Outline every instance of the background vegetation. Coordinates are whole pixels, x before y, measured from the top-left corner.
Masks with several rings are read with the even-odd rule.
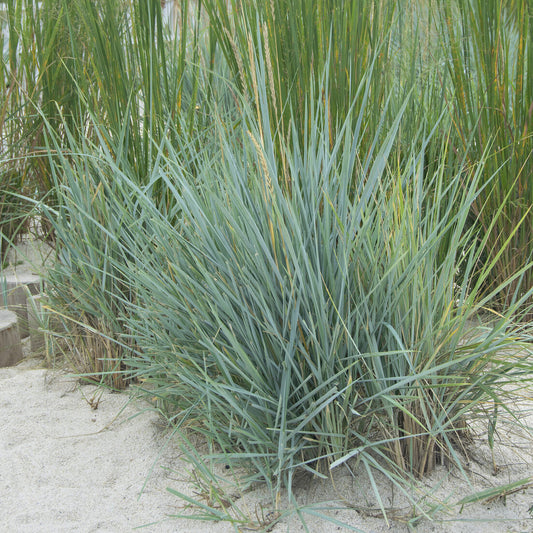
[[[532,136],[533,4],[526,0],[397,2],[362,0],[338,4],[314,0],[180,1],[164,8],[158,0],[48,0],[38,3],[10,0],[0,5],[3,55],[0,65],[0,225],[3,253],[27,227],[23,221],[38,218],[45,237],[55,242],[56,262],[46,273],[49,308],[63,325],[51,333],[56,350],[62,348],[78,373],[120,388],[134,381],[176,427],[201,435],[213,452],[209,458],[245,472],[245,481],[267,483],[277,510],[285,489],[291,504],[294,475],[304,469],[321,477],[330,469],[355,462],[370,478],[383,473],[411,499],[410,485],[445,460],[461,465],[460,445],[473,415],[483,411],[491,440],[498,412],[531,381],[533,218]],[[213,518],[236,519],[231,509],[199,506]],[[185,451],[213,485],[217,480],[191,448]],[[489,312],[493,318],[479,327],[479,315]],[[415,514],[424,512],[422,501],[412,500]]]

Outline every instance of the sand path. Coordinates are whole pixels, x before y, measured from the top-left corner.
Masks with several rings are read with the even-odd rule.
[[[160,522],[165,516],[182,511],[182,502],[165,489],[169,487],[191,494],[195,490],[187,481],[186,465],[181,461],[179,448],[171,443],[161,452],[166,440],[157,414],[148,410],[142,402],[128,403],[128,395],[106,392],[99,397],[92,386],[82,386],[62,372],[38,368],[40,361],[30,359],[15,367],[0,369],[0,532],[64,532],[129,532],[142,525],[158,522],[140,530],[150,532],[224,532],[235,531],[232,525],[222,522],[208,523],[182,519]],[[473,532],[533,531],[533,520],[528,511],[533,504],[533,489],[529,487],[506,498],[474,505],[455,516],[440,515],[447,521],[432,523],[424,520],[416,530],[424,532]],[[514,448],[518,455],[499,457],[502,471],[494,478],[486,464],[473,478],[479,480],[476,490],[533,474],[531,442],[520,441]],[[366,517],[352,510],[335,511],[332,516],[366,532],[408,531],[404,525],[397,523],[388,528],[383,520]],[[302,498],[323,499],[336,498],[328,485],[311,482]],[[245,497],[244,507],[254,514],[263,504],[266,493],[260,490]],[[461,480],[452,476],[443,487],[444,492],[457,489],[454,502],[469,489]],[[345,529],[311,518],[308,522],[309,531],[331,532]],[[298,521],[288,519],[274,527],[275,532],[304,530]],[[340,476],[337,487],[348,499],[353,489],[353,480]],[[170,467],[184,475],[172,473],[162,467]],[[482,464],[483,451],[480,445],[479,451]]]

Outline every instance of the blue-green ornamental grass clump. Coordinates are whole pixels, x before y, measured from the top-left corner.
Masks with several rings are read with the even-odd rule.
[[[303,469],[320,476],[350,460],[358,460],[371,478],[380,471],[409,496],[408,482],[431,471],[437,462],[462,460],[456,444],[464,437],[469,415],[482,405],[505,406],[505,395],[531,377],[531,361],[519,348],[529,349],[521,330],[513,327],[509,317],[524,301],[518,301],[489,327],[474,329],[470,321],[491,297],[477,294],[491,268],[478,264],[484,240],[477,242],[467,224],[470,207],[479,193],[478,182],[483,164],[455,176],[446,175],[445,155],[433,176],[424,175],[427,136],[417,143],[402,169],[390,164],[389,155],[402,116],[363,159],[359,151],[361,123],[351,114],[336,135],[337,143],[332,147],[326,108],[311,104],[307,142],[283,147],[291,179],[290,194],[284,193],[269,128],[245,115],[236,131],[217,126],[222,158],[204,157],[193,177],[170,146],[165,144],[147,187],[140,187],[118,170],[113,179],[122,192],[115,208],[125,214],[119,246],[128,251],[129,260],[116,263],[121,275],[131,281],[135,297],[126,303],[125,323],[137,352],[126,360],[129,375],[137,378],[173,424],[203,435],[216,451],[211,458],[247,470],[247,482],[267,482],[277,503],[284,486],[291,500],[294,475]],[[151,193],[156,189],[172,196],[172,213],[163,214]]]

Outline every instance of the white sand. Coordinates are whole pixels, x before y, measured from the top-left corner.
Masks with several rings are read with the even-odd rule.
[[[166,515],[183,511],[183,502],[165,490],[168,486],[192,495],[195,487],[187,482],[188,475],[177,446],[171,444],[161,453],[166,440],[157,415],[140,402],[132,403],[120,414],[122,407],[128,403],[128,395],[104,392],[95,410],[89,403],[96,405],[95,387],[81,386],[61,372],[36,368],[37,360],[27,360],[15,367],[0,370],[0,532],[128,532],[139,526],[164,519]],[[498,475],[492,476],[490,454],[482,439],[474,442],[471,462],[473,487],[469,488],[456,470],[441,468],[425,482],[429,487],[446,477],[438,493],[440,499],[448,496],[453,503],[469,493],[530,476],[533,482],[533,453],[531,440],[506,433],[505,426],[499,434],[506,444],[497,455]],[[505,498],[471,505],[458,514],[459,508],[455,507],[450,515],[439,513],[437,522],[420,521],[417,532],[533,532],[533,520],[528,511],[533,505],[533,488],[529,487]],[[361,484],[345,470],[339,470],[335,479],[335,491],[329,482],[303,479],[295,491],[301,503],[338,499],[339,495],[355,505],[377,505],[367,481]],[[232,525],[222,522],[203,522],[180,519],[155,524],[140,530],[150,532],[217,532],[235,531]],[[345,509],[331,512],[332,516],[366,532],[409,531],[403,522],[392,522],[389,529],[383,519],[369,517],[355,511]],[[263,488],[240,498],[237,503],[254,518],[256,513],[268,513],[268,495]],[[343,531],[339,526],[311,517],[307,523],[309,531]],[[287,518],[273,528],[273,532],[304,531],[298,519]],[[392,494],[385,497],[385,505],[398,506],[402,500]],[[181,475],[163,470],[165,466],[181,471]],[[151,471],[143,493],[139,495]]]

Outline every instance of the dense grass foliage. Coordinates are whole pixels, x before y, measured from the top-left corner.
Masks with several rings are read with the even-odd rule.
[[[166,26],[159,0],[47,0],[31,8],[24,1],[8,0],[1,73],[0,138],[0,228],[3,242],[11,242],[24,213],[19,193],[24,192],[55,236],[57,261],[47,274],[48,306],[62,325],[52,336],[79,373],[119,388],[134,382],[176,427],[201,436],[213,452],[209,459],[245,470],[245,481],[267,483],[277,508],[284,488],[291,502],[294,476],[302,470],[320,476],[343,465],[359,468],[371,478],[383,474],[412,501],[415,514],[425,509],[408,488],[440,463],[453,461],[463,474],[461,447],[473,414],[483,413],[492,445],[497,414],[517,388],[531,385],[532,246],[531,133],[532,11],[527,1],[489,2],[444,0],[416,3],[363,0],[343,3],[343,9],[322,1],[179,1],[175,23]],[[492,309],[492,320],[480,326],[477,316]],[[197,469],[206,465],[192,453]]]

